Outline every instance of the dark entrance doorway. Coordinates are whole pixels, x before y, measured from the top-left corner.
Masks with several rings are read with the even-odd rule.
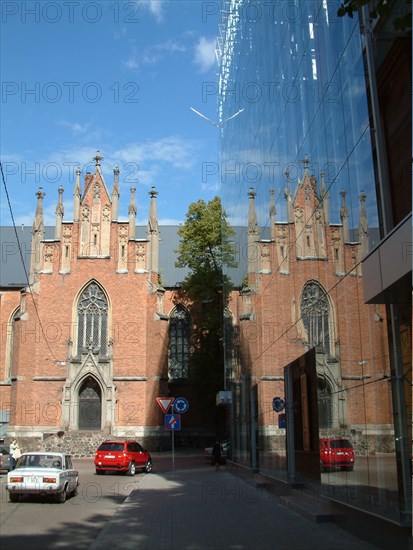
[[[99,386],[95,379],[88,377],[83,383],[79,391],[79,430],[101,430],[101,391]]]
[[[286,432],[287,442],[287,453],[288,475],[290,480],[299,480],[305,478],[320,480],[320,459],[317,387],[317,378],[315,354],[315,349],[313,348],[284,368],[286,402],[287,403],[286,414],[287,428]]]

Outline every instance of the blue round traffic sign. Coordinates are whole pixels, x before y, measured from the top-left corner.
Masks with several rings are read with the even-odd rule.
[[[179,397],[174,400],[173,405],[173,409],[178,413],[186,413],[189,408],[189,403],[187,399],[183,397]]]
[[[276,412],[281,412],[285,407],[285,401],[280,397],[274,397],[272,404],[273,410]]]

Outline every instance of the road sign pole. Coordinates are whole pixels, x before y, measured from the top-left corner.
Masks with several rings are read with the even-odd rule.
[[[175,472],[175,457],[174,440],[174,435],[175,431],[174,429],[170,430],[172,431],[172,471]],[[174,406],[173,402],[171,406],[172,408],[172,414],[174,414]]]

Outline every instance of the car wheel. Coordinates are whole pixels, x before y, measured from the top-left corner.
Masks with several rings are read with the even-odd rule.
[[[130,462],[127,472],[127,475],[132,476],[134,476],[136,472],[136,465],[134,461]]]
[[[104,475],[105,473],[105,471],[104,470],[100,470],[96,469],[96,474],[99,475]]]
[[[153,465],[151,460],[148,460],[145,466],[144,471],[146,473],[148,473],[152,472],[153,468]]]
[[[10,492],[9,497],[10,502],[16,503],[14,502],[19,502],[20,498],[20,496],[16,494],[11,494]]]
[[[65,487],[62,492],[58,495],[57,499],[58,503],[65,503],[67,496],[67,494],[66,487]]]
[[[77,481],[75,488],[72,490],[71,495],[73,497],[77,496],[78,494],[78,487],[79,483]]]

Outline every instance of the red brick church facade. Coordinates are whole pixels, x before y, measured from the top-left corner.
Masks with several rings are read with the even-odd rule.
[[[2,407],[10,410],[10,431],[18,437],[42,439],[44,434],[82,430],[92,430],[120,436],[134,436],[149,442],[164,437],[163,416],[156,402],[156,396],[167,395],[168,366],[168,324],[163,321],[164,311],[170,312],[174,308],[173,293],[166,294],[158,282],[158,259],[159,233],[156,210],[156,191],[152,188],[149,218],[145,238],[135,238],[136,210],[135,189],[131,188],[128,223],[118,221],[119,196],[118,171],[114,170],[114,182],[111,196],[102,175],[100,163],[101,157],[96,155],[96,173],[86,175],[82,192],[79,169],[74,192],[74,216],[71,222],[63,221],[62,191],[60,187],[56,215],[55,239],[44,240],[43,203],[44,192],[37,192],[37,207],[32,233],[32,250],[30,276],[31,286],[19,291],[3,291],[2,318],[3,329],[2,361],[5,383],[1,387]]]
[[[156,397],[173,395],[170,384],[172,378],[185,378],[187,365],[171,364],[171,322],[175,318],[177,334],[187,313],[179,292],[162,286],[159,265],[159,233],[155,188],[151,189],[148,221],[144,237],[136,237],[136,217],[135,188],[131,188],[127,222],[119,220],[119,171],[115,169],[111,194],[104,181],[99,153],[95,158],[95,172],[86,174],[82,190],[78,169],[74,193],[73,221],[63,221],[63,188],[59,188],[54,239],[44,238],[43,193],[40,188],[32,232],[29,286],[1,289],[2,348],[1,355],[2,381],[0,385],[1,409],[10,411],[8,435],[40,443],[49,435],[91,431],[106,436],[137,437],[152,449],[165,448],[170,442]],[[315,346],[322,429],[329,434],[364,434],[372,448],[390,451],[392,426],[389,392],[379,390],[389,368],[384,310],[363,304],[361,259],[368,249],[368,228],[363,194],[360,198],[360,223],[356,238],[351,238],[344,193],[342,197],[341,224],[330,224],[328,197],[322,178],[320,191],[307,169],[293,197],[287,185],[287,222],[277,222],[271,195],[269,238],[263,240],[256,216],[253,189],[249,191],[250,206],[247,231],[248,261],[248,283],[232,293],[226,317],[230,318],[233,330],[226,347],[226,383],[233,391],[232,435],[242,439],[250,428],[250,411],[245,411],[246,401],[240,394],[245,376],[256,389],[256,435],[262,449],[282,448],[285,431],[279,427],[270,403],[275,395],[284,396],[284,367]],[[185,426],[197,436],[214,437],[213,428],[192,400]],[[188,360],[189,343],[179,357]],[[365,382],[376,382],[367,392]],[[246,432],[236,429],[245,422]]]

